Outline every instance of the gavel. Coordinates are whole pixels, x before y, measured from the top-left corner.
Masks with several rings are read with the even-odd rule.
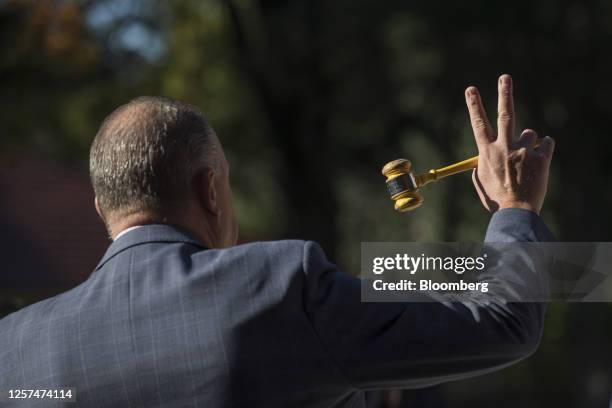
[[[478,155],[466,160],[447,166],[437,169],[432,169],[425,173],[417,175],[413,174],[411,161],[404,159],[398,159],[390,162],[385,165],[382,170],[382,174],[387,178],[386,183],[391,199],[395,201],[395,210],[402,212],[406,212],[414,209],[420,206],[424,200],[418,190],[422,187],[432,182],[437,181],[448,176],[460,173],[477,167],[478,161]]]
[[[395,201],[395,210],[402,212],[406,212],[415,209],[421,205],[424,199],[418,191],[420,188],[430,183],[452,175],[460,173],[476,168],[478,164],[479,156],[475,156],[465,160],[437,169],[431,169],[426,173],[414,175],[412,171],[412,165],[410,161],[406,159],[398,159],[390,162],[385,165],[382,170],[382,174],[387,178],[386,183],[391,199]],[[535,148],[539,147],[541,140],[537,139],[534,145]]]

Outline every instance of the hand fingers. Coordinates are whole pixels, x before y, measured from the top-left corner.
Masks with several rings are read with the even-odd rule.
[[[552,158],[555,147],[555,143],[554,139],[548,136],[547,136],[542,139],[542,140],[536,151],[549,162]]]
[[[483,147],[495,140],[494,132],[487,118],[486,112],[483,105],[478,91],[476,87],[471,86],[466,89],[465,94],[466,102],[468,109],[471,123],[473,131],[479,150]]]
[[[514,134],[515,120],[513,94],[512,83],[512,79],[510,75],[505,74],[500,77],[498,83],[498,115],[497,119],[498,135],[498,140],[507,145],[509,145],[514,142],[513,138],[515,138]]]
[[[537,133],[534,131],[530,129],[525,129],[521,134],[518,141],[519,146],[524,147],[528,149],[534,149],[537,138]]]

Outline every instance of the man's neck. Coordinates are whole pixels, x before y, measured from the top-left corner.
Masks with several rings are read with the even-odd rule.
[[[110,228],[111,239],[114,241],[135,228],[153,224],[161,224],[170,225],[181,228],[190,233],[201,241],[206,247],[211,248],[216,247],[212,232],[208,226],[202,224],[202,220],[196,218],[183,220],[173,219],[169,217],[156,217],[145,214],[138,214],[123,219],[112,224]]]
[[[114,241],[115,241],[128,232],[139,228],[143,227],[143,225],[135,225],[124,229],[118,233],[116,235],[113,240]]]

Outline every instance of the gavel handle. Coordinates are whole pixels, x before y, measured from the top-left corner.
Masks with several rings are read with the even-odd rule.
[[[415,179],[418,188],[431,182],[436,181],[442,178],[476,168],[478,164],[479,156],[474,156],[474,157],[437,169],[433,169],[428,172],[416,176]],[[534,147],[537,148],[540,144],[540,140],[537,140]]]
[[[433,170],[436,174],[438,179],[440,179],[452,175],[476,168],[478,164],[479,156],[475,156],[473,157],[454,164],[437,169]]]
[[[419,188],[431,182],[436,181],[442,178],[459,173],[476,168],[479,160],[479,156],[475,156],[473,157],[454,164],[437,169],[432,169],[428,172],[416,176],[415,180],[418,189]]]

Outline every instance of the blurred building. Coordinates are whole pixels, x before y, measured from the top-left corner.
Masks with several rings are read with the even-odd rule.
[[[109,244],[105,230],[95,211],[93,203],[94,195],[85,169],[39,160],[29,157],[3,158],[0,162],[0,255],[0,316],[13,308],[62,292],[84,281],[93,270]]]

